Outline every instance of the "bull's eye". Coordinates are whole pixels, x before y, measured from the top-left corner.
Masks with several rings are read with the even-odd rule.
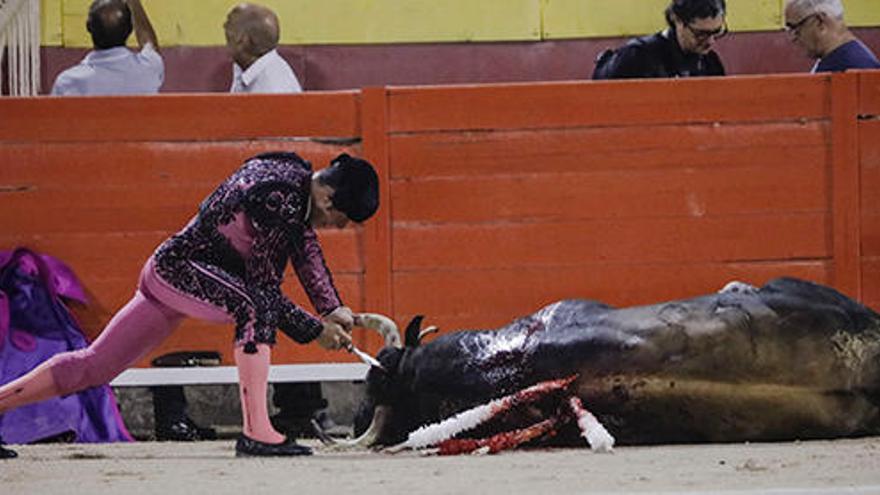
[[[284,197],[282,193],[278,191],[274,191],[268,195],[265,201],[265,208],[270,211],[278,211],[284,201]]]

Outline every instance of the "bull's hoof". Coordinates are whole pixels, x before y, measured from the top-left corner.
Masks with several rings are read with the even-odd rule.
[[[250,438],[243,434],[239,436],[236,445],[236,457],[246,457],[255,456],[259,457],[266,456],[301,456],[312,455],[312,449],[306,446],[297,444],[294,440],[288,439],[279,444],[273,444],[261,442]]]

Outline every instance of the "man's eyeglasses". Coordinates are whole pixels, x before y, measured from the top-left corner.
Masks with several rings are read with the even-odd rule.
[[[711,38],[716,40],[725,37],[729,32],[726,20],[722,27],[715,30],[705,30],[697,29],[688,24],[684,24],[685,26],[691,33],[697,41],[702,42]]]
[[[814,13],[804,17],[799,21],[795,23],[785,23],[785,30],[790,33],[794,35],[799,35],[800,31],[804,26],[807,22],[818,15],[818,13]]]

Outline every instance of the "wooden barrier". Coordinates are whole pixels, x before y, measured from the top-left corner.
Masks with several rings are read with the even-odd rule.
[[[479,86],[370,88],[363,91],[279,96],[201,95],[128,98],[0,99],[0,248],[25,244],[65,259],[79,274],[96,300],[84,323],[93,334],[131,294],[140,265],[163,238],[185,224],[200,200],[246,157],[268,149],[291,148],[320,166],[341,150],[362,154],[375,164],[382,179],[382,208],[363,228],[319,234],[344,299],[353,308],[387,312],[401,322],[418,313],[445,330],[494,327],[561,298],[593,298],[614,305],[643,304],[715,291],[734,278],[758,285],[786,274],[827,283],[880,308],[880,210],[876,198],[880,173],[880,75],[866,72],[831,76],[781,76],[665,81],[590,82]],[[191,321],[154,354],[183,349],[220,349],[228,362],[231,330]],[[349,356],[286,344],[277,346],[276,363],[352,361]],[[380,343],[376,337],[357,334],[358,343],[374,352]],[[295,301],[307,301],[294,279],[285,283]],[[358,139],[349,145],[305,137]]]
[[[857,150],[860,163],[859,190],[861,217],[861,242],[860,246],[862,299],[864,303],[880,311],[880,73],[860,73],[859,81]]]
[[[293,149],[320,168],[342,150],[360,154],[360,145],[323,144],[296,136],[355,138],[360,137],[359,96],[355,91],[285,97],[212,95],[124,98],[64,98],[0,99],[0,188],[0,247],[27,245],[65,260],[83,280],[94,302],[88,310],[79,313],[88,334],[95,336],[113,313],[132,296],[141,265],[161,241],[184,226],[204,198],[247,157],[269,150]],[[346,302],[358,310],[363,307],[364,266],[360,254],[362,228],[322,234],[323,244],[338,287]],[[150,357],[175,350],[215,349],[223,353],[226,364],[230,362],[231,329],[190,320]],[[347,356],[322,351],[316,346],[280,345],[274,357],[276,362],[348,360]],[[294,279],[285,283],[296,300],[308,301]]]

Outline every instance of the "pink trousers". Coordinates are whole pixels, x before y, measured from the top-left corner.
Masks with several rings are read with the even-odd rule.
[[[50,360],[52,375],[62,395],[73,393],[83,389],[108,383],[126,369],[131,366],[157,347],[171,335],[186,316],[218,323],[232,323],[234,318],[222,309],[178,291],[157,275],[151,256],[142,270],[138,286],[133,298],[117,312],[96,340],[87,348],[55,355]]]

